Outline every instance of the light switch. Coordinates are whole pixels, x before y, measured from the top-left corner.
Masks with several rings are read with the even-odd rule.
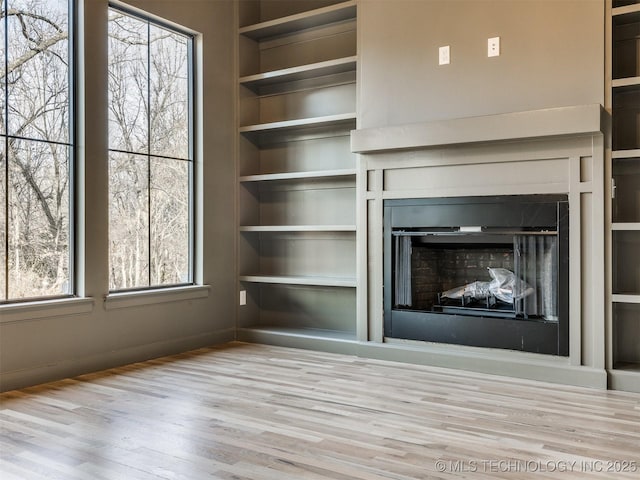
[[[246,305],[247,300],[246,297],[246,290],[240,290],[239,301],[239,305],[242,306]]]
[[[443,65],[450,64],[450,46],[441,46],[443,47],[439,47],[439,65]]]
[[[487,53],[488,57],[495,57],[500,55],[500,37],[494,37],[488,39],[488,49]]]

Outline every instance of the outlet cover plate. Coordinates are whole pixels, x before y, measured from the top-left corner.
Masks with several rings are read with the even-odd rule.
[[[493,37],[488,39],[487,46],[488,47],[487,54],[488,57],[496,57],[500,55],[500,37]]]
[[[439,65],[445,65],[450,64],[450,46],[443,46],[439,47]]]

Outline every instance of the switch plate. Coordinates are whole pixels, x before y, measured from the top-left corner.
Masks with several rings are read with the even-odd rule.
[[[246,305],[247,300],[246,299],[246,290],[241,290],[239,293],[239,302],[240,306],[242,306]]]
[[[439,47],[439,65],[443,65],[450,64],[450,46],[441,46],[443,47]]]
[[[488,57],[495,57],[500,55],[500,37],[494,37],[488,39],[487,47],[488,47],[487,53]]]

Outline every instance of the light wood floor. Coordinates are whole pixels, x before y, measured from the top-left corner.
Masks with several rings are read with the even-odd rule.
[[[340,480],[365,479],[491,478],[640,478],[640,395],[576,388],[435,368],[266,346],[238,343],[137,364],[13,392],[0,396],[0,479],[125,479],[251,479],[255,480],[322,479]]]

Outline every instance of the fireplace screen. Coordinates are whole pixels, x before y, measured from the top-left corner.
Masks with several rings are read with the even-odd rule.
[[[393,200],[385,202],[385,334],[390,337],[505,348],[566,355],[568,347],[567,319],[568,299],[568,213],[566,197],[536,196],[403,200]]]
[[[401,230],[393,232],[395,253],[394,278],[394,308],[441,311],[474,315],[492,315],[529,318],[541,318],[551,321],[558,321],[557,288],[557,232],[540,232],[474,233],[463,231],[447,231]]]

